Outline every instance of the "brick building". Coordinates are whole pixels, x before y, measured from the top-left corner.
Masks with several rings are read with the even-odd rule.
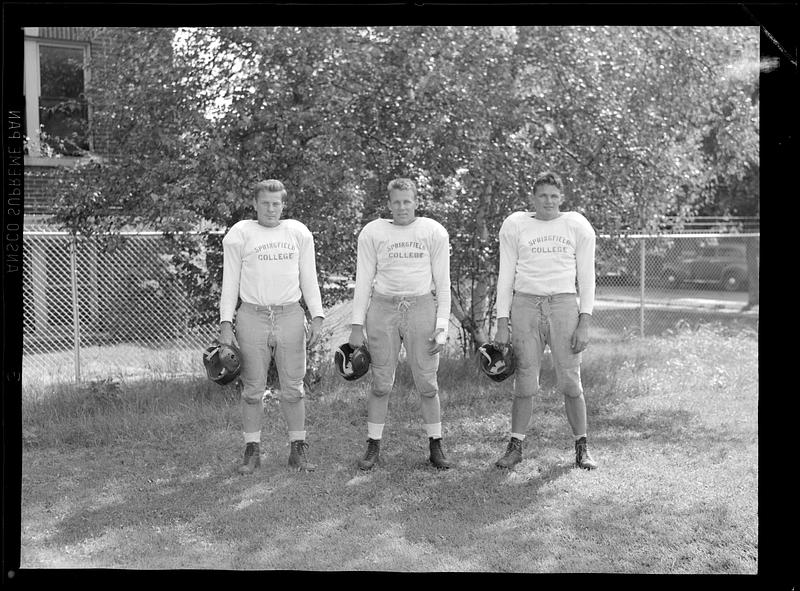
[[[176,305],[165,305],[165,313],[155,314],[148,308],[150,292],[158,293],[158,302],[176,297],[165,286],[162,257],[169,255],[158,236],[138,236],[123,242],[112,252],[105,250],[94,240],[68,235],[52,223],[59,170],[90,159],[101,160],[113,155],[115,129],[103,127],[102,118],[92,111],[103,107],[105,99],[96,82],[116,72],[114,43],[124,41],[125,29],[73,27],[24,27],[24,84],[26,135],[24,162],[23,329],[26,352],[73,346],[77,312],[83,344],[115,338],[138,339],[143,325],[141,318],[148,314],[167,327],[174,326]],[[143,324],[151,337],[163,332]]]
[[[47,222],[47,213],[52,213],[54,175],[58,168],[73,166],[82,159],[102,157],[110,148],[110,134],[99,128],[92,120],[92,101],[86,89],[93,69],[111,66],[108,33],[100,33],[98,29],[78,27],[24,27],[24,84],[26,134],[24,187],[26,226]]]

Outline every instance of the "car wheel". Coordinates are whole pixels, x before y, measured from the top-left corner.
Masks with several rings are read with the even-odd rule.
[[[744,277],[740,273],[734,272],[728,272],[723,275],[721,287],[726,291],[740,291],[744,289],[745,281]]]
[[[664,286],[668,288],[675,288],[681,285],[684,279],[682,275],[676,271],[671,269],[664,269],[661,274],[661,278]]]

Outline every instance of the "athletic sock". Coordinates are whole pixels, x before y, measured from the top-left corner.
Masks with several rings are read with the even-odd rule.
[[[260,430],[255,432],[243,432],[243,435],[245,444],[252,443],[260,443],[261,435]]]
[[[513,431],[510,435],[510,437],[515,438],[521,441],[523,441],[525,439],[526,435],[523,433],[513,433]]]
[[[442,435],[441,434],[441,422],[430,424],[423,424],[428,437],[436,439],[441,439]]]
[[[382,433],[384,428],[384,424],[379,424],[375,423],[367,422],[368,436],[371,439],[376,440],[380,440],[382,437]]]
[[[299,440],[304,441],[306,437],[306,431],[305,430],[301,431],[289,431],[288,433],[290,442]]]

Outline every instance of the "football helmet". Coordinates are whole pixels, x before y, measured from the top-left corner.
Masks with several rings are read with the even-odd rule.
[[[346,380],[351,381],[356,380],[366,374],[370,367],[371,359],[369,352],[365,346],[354,348],[348,343],[344,343],[337,348],[334,355],[334,363],[339,374]]]
[[[236,346],[223,344],[216,342],[205,349],[203,356],[203,362],[209,379],[220,385],[225,385],[233,381],[239,376],[241,369],[241,355],[239,350]]]
[[[492,343],[485,343],[478,348],[478,361],[482,372],[495,382],[501,382],[513,374],[515,370],[515,363],[513,349],[510,343],[504,346],[499,346]]]

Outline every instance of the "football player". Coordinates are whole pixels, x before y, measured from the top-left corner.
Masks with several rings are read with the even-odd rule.
[[[536,177],[530,199],[531,211],[513,213],[505,219],[499,232],[500,261],[496,297],[497,329],[494,340],[499,347],[511,341],[516,361],[516,376],[512,406],[510,439],[505,453],[495,464],[501,468],[510,468],[521,461],[525,434],[532,415],[532,396],[538,392],[540,367],[545,346],[549,344],[557,376],[557,391],[564,395],[566,415],[574,437],[576,466],[591,470],[597,465],[589,453],[587,443],[587,413],[580,373],[581,357],[589,342],[589,330],[595,295],[595,232],[588,220],[579,212],[560,212],[563,196],[563,182],[557,174],[548,172]],[[513,328],[509,333],[509,317]]]
[[[218,339],[221,344],[236,344],[241,351],[241,410],[245,448],[244,459],[238,470],[242,474],[252,473],[260,464],[262,401],[271,360],[274,356],[280,384],[280,409],[287,426],[290,449],[288,464],[292,469],[310,471],[316,468],[307,458],[303,377],[306,371],[306,347],[313,347],[319,338],[324,316],[316,269],[314,239],[307,227],[295,219],[282,219],[287,192],[281,181],[272,179],[257,183],[252,193],[256,219],[242,220],[233,225],[223,239],[223,278],[220,302],[220,330]],[[309,326],[299,301],[302,296],[312,317]],[[237,299],[242,301],[237,310]]]
[[[351,332],[348,343],[354,348],[362,347],[365,336],[371,359],[372,384],[367,395],[367,448],[364,456],[358,462],[359,469],[370,470],[378,463],[381,439],[388,411],[389,395],[393,387],[401,344],[405,349],[417,391],[421,397],[421,411],[424,428],[429,440],[429,460],[437,469],[447,469],[451,467],[442,450],[442,429],[437,377],[439,355],[446,341],[450,314],[449,235],[444,227],[433,219],[416,215],[417,202],[417,188],[411,179],[397,178],[388,183],[388,205],[392,219],[376,219],[365,225],[358,237],[356,277]]]

